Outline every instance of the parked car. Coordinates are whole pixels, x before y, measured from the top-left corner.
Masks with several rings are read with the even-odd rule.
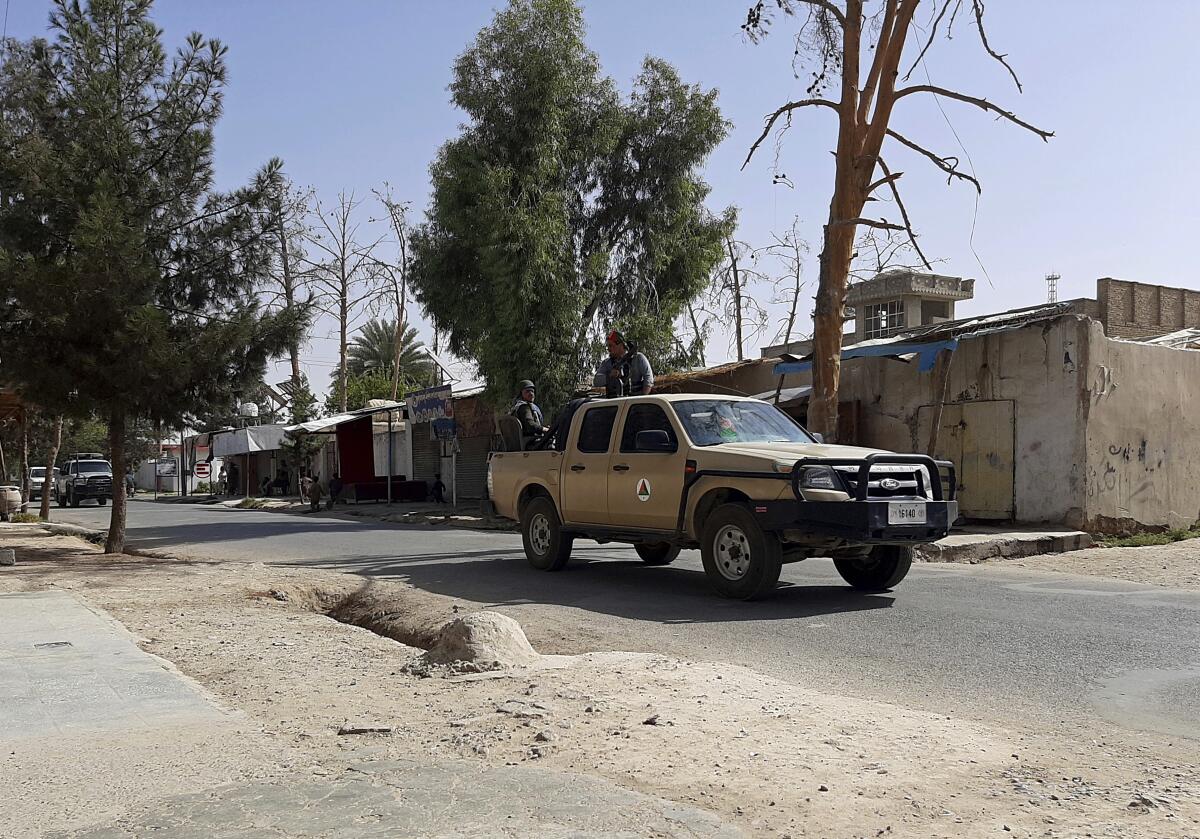
[[[668,565],[683,548],[700,548],[705,573],[718,595],[750,600],[775,590],[782,564],[812,557],[832,557],[837,571],[853,587],[867,591],[887,590],[900,582],[910,570],[913,545],[944,538],[957,515],[953,464],[918,454],[893,454],[879,450],[824,444],[775,406],[756,399],[698,394],[671,394],[574,402],[538,450],[493,453],[489,458],[488,491],[500,515],[520,521],[526,557],[537,570],[558,571],[567,564],[575,538],[631,543],[645,565]]]
[[[56,484],[56,499],[59,506],[67,506],[78,507],[83,500],[92,498],[101,506],[105,505],[112,496],[113,490],[113,480],[111,464],[100,454],[88,453],[78,453],[70,456],[61,469]]]
[[[9,521],[11,516],[21,511],[21,495],[19,487],[12,485],[0,485],[0,521]]]
[[[46,467],[42,466],[35,466],[29,468],[30,500],[40,500],[44,483]],[[53,500],[56,496],[56,485],[60,470],[58,467],[54,467],[51,478],[50,487],[50,495]]]

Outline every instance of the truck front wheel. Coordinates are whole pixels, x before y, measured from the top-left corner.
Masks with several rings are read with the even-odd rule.
[[[736,504],[725,504],[711,512],[704,523],[701,550],[704,569],[711,585],[719,595],[732,599],[751,600],[769,593],[777,586],[782,564],[782,546],[777,536],[763,531],[753,514],[744,507]]]
[[[877,592],[891,589],[904,579],[910,569],[912,561],[912,551],[910,547],[891,545],[875,546],[867,555],[859,557],[835,558],[834,563],[837,570],[847,583],[859,590]]]
[[[561,523],[553,501],[549,497],[541,496],[530,500],[521,514],[521,530],[524,549],[529,563],[536,569],[546,571],[557,571],[565,567],[570,556],[574,538],[562,532]]]
[[[71,507],[76,508],[80,506],[80,500],[74,492],[68,491],[68,501]]]

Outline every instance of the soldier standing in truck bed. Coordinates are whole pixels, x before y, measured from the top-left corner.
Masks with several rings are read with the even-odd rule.
[[[608,397],[635,395],[646,395],[651,393],[654,383],[654,374],[645,355],[631,348],[620,332],[614,329],[608,333],[606,340],[609,356],[599,366],[593,383],[595,387],[604,387]]]

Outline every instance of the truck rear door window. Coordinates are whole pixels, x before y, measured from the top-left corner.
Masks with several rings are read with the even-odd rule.
[[[665,411],[658,404],[637,404],[631,406],[626,417],[621,440],[621,452],[627,453],[636,451],[636,436],[640,431],[657,430],[667,431],[673,445],[677,448],[678,442],[676,433]]]
[[[612,435],[612,431],[617,411],[615,406],[591,408],[585,413],[581,423],[577,447],[580,452],[589,453],[604,453],[608,452]]]

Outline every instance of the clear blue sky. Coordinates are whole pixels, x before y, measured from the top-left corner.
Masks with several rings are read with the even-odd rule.
[[[965,185],[950,186],[927,162],[900,148],[889,155],[925,249],[943,273],[977,278],[976,298],[959,312],[993,311],[1044,301],[1046,272],[1061,272],[1060,298],[1091,296],[1101,275],[1200,289],[1192,243],[1200,218],[1195,197],[1200,191],[1198,103],[1200,4],[1189,0],[1153,0],[1135,8],[1122,0],[1009,0],[988,5],[991,42],[1012,61],[1026,87],[1019,95],[1001,67],[982,53],[970,28],[959,26],[955,40],[936,44],[926,62],[934,82],[991,99],[1058,135],[1048,143],[961,104],[943,104],[950,124],[927,96],[906,99],[893,124],[942,153],[960,153],[956,131],[985,187],[976,214],[975,192]],[[171,49],[192,29],[222,39],[229,47],[230,82],[217,145],[218,178],[223,187],[241,183],[268,157],[281,156],[292,178],[328,199],[344,188],[365,195],[385,181],[420,211],[428,199],[427,168],[439,145],[453,135],[462,116],[448,102],[451,63],[502,4],[483,0],[255,0],[159,0],[155,13]],[[626,88],[647,53],[673,62],[686,80],[721,90],[720,107],[736,127],[707,164],[714,210],[735,203],[741,211],[740,238],[759,246],[799,216],[803,234],[816,250],[831,188],[832,112],[802,112],[781,146],[779,165],[796,186],[771,186],[771,148],[743,172],[739,167],[765,113],[804,89],[791,73],[790,23],[784,20],[766,44],[752,45],[740,36],[746,0],[585,0],[589,42],[607,72]],[[45,32],[48,0],[9,0],[7,34],[24,38]],[[314,386],[324,387],[336,350],[322,324],[305,354]],[[723,336],[710,345],[710,363],[730,357]],[[815,280],[815,256],[806,269]]]

